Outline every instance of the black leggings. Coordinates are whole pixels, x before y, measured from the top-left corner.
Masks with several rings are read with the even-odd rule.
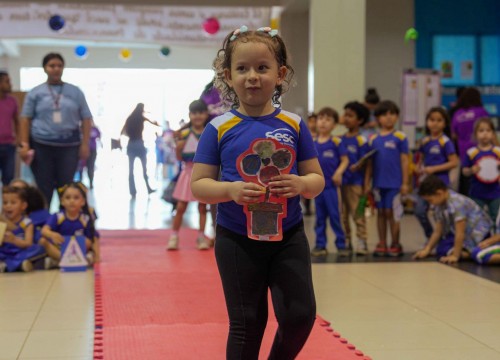
[[[284,233],[283,241],[273,242],[257,241],[235,233],[219,225],[216,230],[215,254],[224,292],[230,323],[226,355],[227,360],[258,359],[259,352],[268,317],[268,287],[271,291],[271,296],[276,317],[279,325],[270,354],[268,358],[281,360],[294,359],[299,353],[306,341],[314,324],[316,309],[312,280],[309,246],[302,223]]]

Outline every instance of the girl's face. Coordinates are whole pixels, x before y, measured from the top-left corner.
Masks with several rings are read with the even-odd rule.
[[[46,65],[45,64],[44,70],[47,75],[48,79],[47,79],[49,83],[59,83],[61,82],[64,66],[63,62],[59,59],[58,58],[54,58],[50,60],[49,60]]]
[[[427,124],[426,124],[431,134],[436,134],[434,135],[440,134],[444,131],[446,124],[446,122],[441,113],[437,112],[432,112],[427,119]]]
[[[333,117],[325,115],[319,115],[317,119],[317,131],[319,135],[329,135],[333,130],[335,126],[335,121]]]
[[[204,127],[205,123],[208,118],[208,112],[205,111],[201,112],[196,111],[198,112],[190,112],[189,116],[193,127],[199,129]]]
[[[232,54],[232,61],[230,69],[225,69],[225,78],[228,85],[233,88],[237,95],[240,103],[239,111],[245,115],[254,116],[260,116],[270,114],[275,110],[271,102],[272,97],[276,87],[282,84],[288,69],[284,66],[279,67],[274,55],[265,43],[257,42],[250,42],[246,43],[240,42],[235,47]]]
[[[27,207],[27,203],[20,198],[18,194],[11,193],[9,194],[3,194],[2,201],[3,205],[2,206],[2,211],[7,218],[12,221],[17,221],[21,218],[25,211]]]
[[[67,212],[72,213],[76,213],[81,211],[84,206],[86,202],[85,198],[84,198],[79,190],[71,187],[66,189],[61,198],[61,204]]]
[[[495,135],[491,128],[489,124],[483,123],[479,124],[479,125],[475,134],[476,137],[479,144],[484,144],[484,145],[493,143],[493,140]]]
[[[394,113],[390,112],[378,116],[377,119],[380,125],[380,127],[386,130],[390,130],[394,129],[398,119],[398,115]]]

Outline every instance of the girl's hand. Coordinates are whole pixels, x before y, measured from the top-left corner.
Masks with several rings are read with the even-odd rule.
[[[444,256],[439,259],[439,261],[445,264],[453,264],[458,262],[459,260],[459,258],[454,255],[447,255],[449,256]]]
[[[407,195],[409,192],[409,188],[407,184],[403,184],[400,189],[401,195]]]
[[[333,176],[332,179],[333,183],[337,186],[341,186],[342,184],[342,175],[340,175],[340,174],[336,172]]]
[[[425,258],[429,256],[430,252],[427,248],[425,248],[423,249],[418,251],[414,254],[412,258],[415,260],[421,259]]]
[[[471,176],[472,174],[472,168],[464,167],[462,170],[463,175],[466,176]]]
[[[477,165],[475,165],[471,167],[472,174],[476,174],[480,171],[480,167]]]
[[[482,249],[484,249],[491,246],[497,242],[494,238],[488,238],[488,239],[481,241],[477,246]]]
[[[422,172],[423,174],[430,175],[434,173],[433,167],[431,166],[426,166],[428,167],[423,167]]]
[[[15,242],[15,235],[10,231],[6,231],[4,237],[4,241],[5,243],[9,243],[14,244]]]
[[[55,244],[59,244],[60,245],[64,243],[64,238],[61,234],[57,233],[53,233],[51,237],[51,238]]]
[[[261,196],[266,192],[266,188],[258,185],[254,183],[250,183],[238,181],[230,183],[229,195],[233,201],[240,205],[244,205],[258,202]]]
[[[281,196],[285,198],[290,198],[301,194],[304,190],[304,184],[300,176],[290,174],[281,175],[272,177],[269,186],[271,193]]]

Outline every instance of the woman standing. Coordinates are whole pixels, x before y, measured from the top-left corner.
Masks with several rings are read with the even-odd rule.
[[[83,93],[77,86],[61,81],[65,63],[63,57],[57,53],[49,53],[44,57],[42,62],[44,70],[47,75],[47,81],[33,88],[27,95],[21,116],[20,127],[20,156],[25,161],[29,161],[31,148],[34,152],[34,157],[31,166],[37,185],[50,205],[54,190],[72,181],[80,159],[85,160],[89,157],[89,137],[92,120],[92,116]]]
[[[129,141],[127,147],[127,154],[129,158],[129,189],[131,197],[135,198],[137,192],[135,184],[134,173],[134,163],[136,156],[140,159],[143,171],[143,175],[149,195],[150,194],[157,190],[152,189],[149,184],[146,165],[147,165],[147,151],[144,145],[143,137],[144,123],[146,121],[154,125],[159,126],[159,124],[144,117],[144,104],[138,103],[136,107],[127,119],[122,131],[123,134],[129,137]]]

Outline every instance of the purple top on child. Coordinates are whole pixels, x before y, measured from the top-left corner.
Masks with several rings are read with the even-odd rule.
[[[466,109],[460,109],[456,111],[453,117],[451,126],[453,132],[457,138],[458,153],[461,161],[463,164],[467,155],[467,150],[476,145],[476,142],[474,138],[474,124],[477,119],[484,117],[488,117],[489,115],[483,107],[479,106],[477,107],[473,107]]]

